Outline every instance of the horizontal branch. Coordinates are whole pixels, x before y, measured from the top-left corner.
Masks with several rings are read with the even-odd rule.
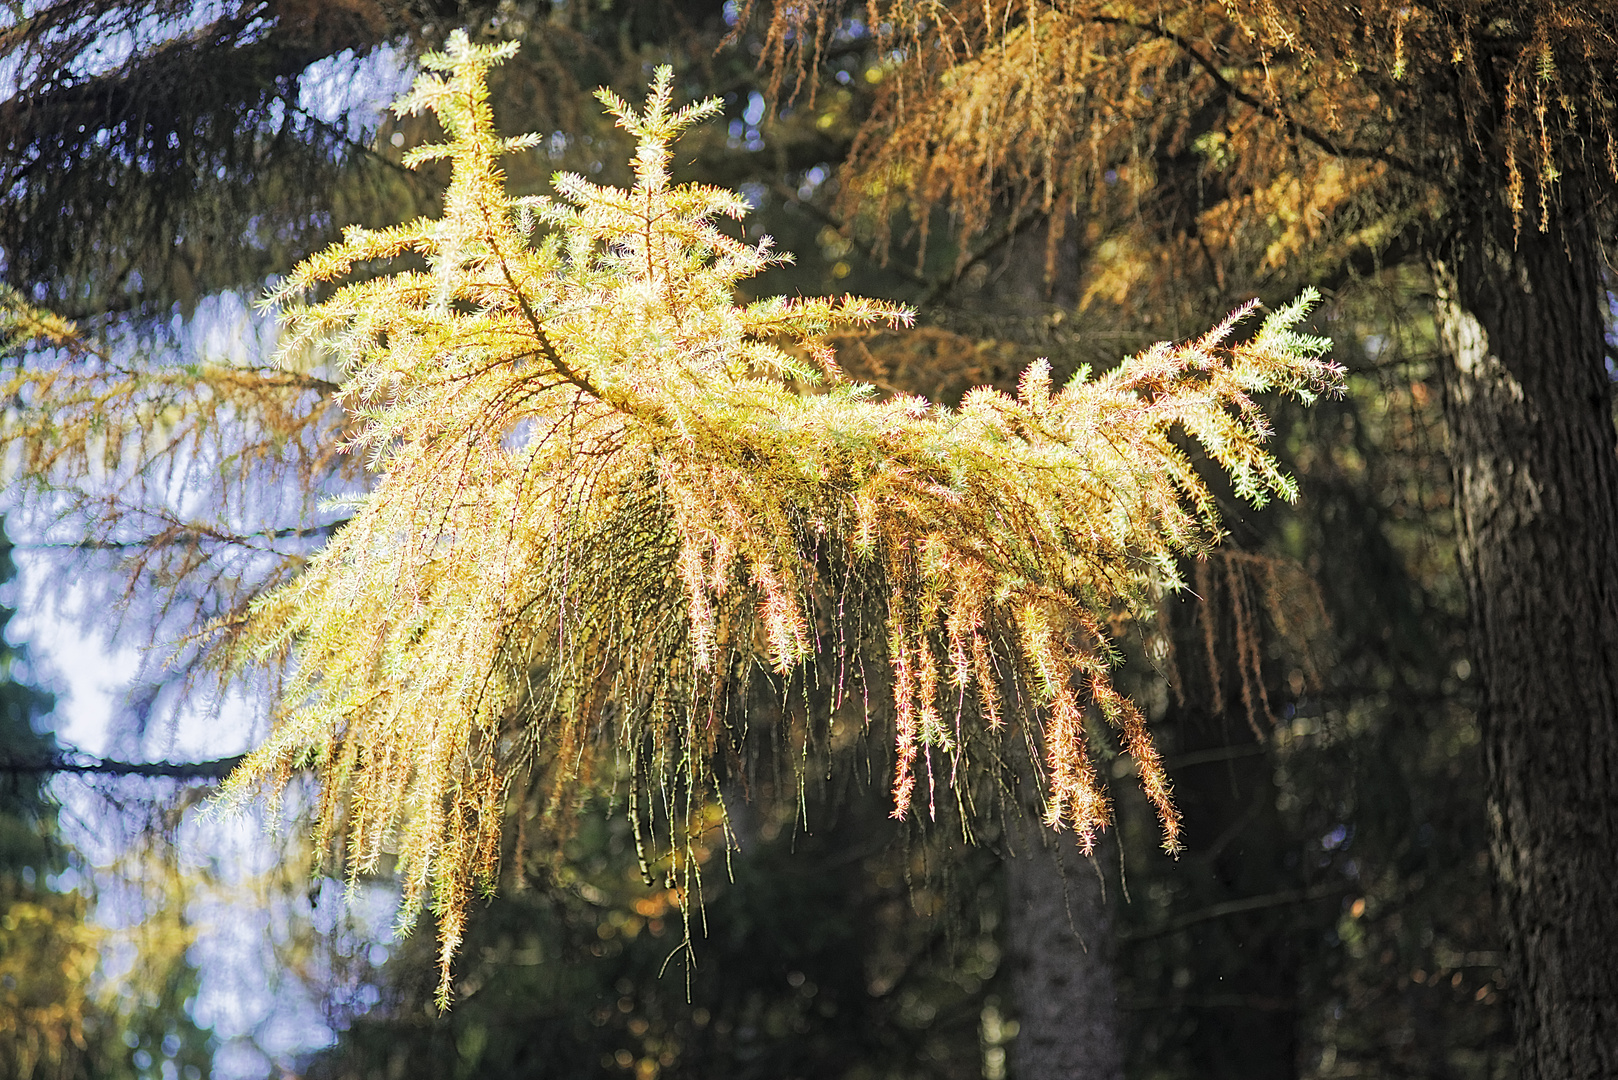
[[[11,546],[24,551],[68,550],[95,551],[133,551],[205,541],[248,547],[258,547],[255,541],[316,537],[327,539],[351,519],[343,518],[323,525],[278,528],[242,533],[233,533],[197,525],[182,527],[173,531],[127,540],[101,539],[55,542],[16,542]]]
[[[1179,995],[1155,998],[1123,999],[1117,1006],[1122,1011],[1170,1011],[1186,1009],[1245,1010],[1265,1012],[1297,1012],[1300,1007],[1298,999],[1251,994],[1216,994],[1212,995]]]
[[[1203,54],[1190,39],[1165,27],[1114,16],[1093,16],[1090,21],[1098,24],[1128,28],[1172,42],[1207,74],[1225,92],[1265,116],[1280,122],[1305,140],[1331,155],[1347,159],[1375,160],[1413,177],[1423,178],[1427,175],[1416,164],[1386,150],[1342,144],[1325,132],[1290,115],[1276,103],[1267,101],[1239,87],[1223,73],[1215,62]]]
[[[36,759],[20,759],[0,758],[0,774],[19,775],[62,774],[103,774],[107,775],[222,780],[244,760],[244,755],[192,762],[130,762],[92,757],[81,753],[71,753]]]
[[[1264,744],[1254,742],[1233,745],[1188,753],[1167,759],[1163,763],[1165,769],[1172,771],[1177,769],[1212,763],[1226,762],[1245,758],[1265,755],[1270,749]]]
[[[1161,926],[1144,930],[1127,932],[1120,935],[1123,940],[1138,941],[1169,935],[1201,923],[1255,911],[1324,899],[1349,891],[1355,887],[1352,882],[1338,882],[1331,884],[1283,891],[1214,904],[1171,920]]]
[[[884,259],[857,235],[844,219],[810,199],[801,198],[797,191],[784,182],[776,181],[770,184],[770,188],[789,205],[796,207],[840,233],[867,262],[902,277],[911,284],[928,290],[929,295],[939,290],[940,282],[926,276],[904,263]]]

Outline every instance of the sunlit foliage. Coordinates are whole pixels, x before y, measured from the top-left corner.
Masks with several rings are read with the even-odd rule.
[[[491,879],[510,760],[537,754],[564,782],[584,771],[608,702],[620,745],[698,790],[716,746],[728,677],[760,647],[783,674],[826,645],[813,618],[842,562],[884,587],[896,702],[896,813],[910,808],[921,756],[956,754],[966,692],[995,725],[1008,698],[1043,707],[1049,819],[1090,837],[1109,815],[1086,750],[1083,709],[1092,703],[1121,731],[1174,842],[1177,822],[1140,713],[1110,687],[1106,616],[1146,606],[1152,590],[1174,583],[1173,555],[1202,547],[1214,528],[1212,502],[1168,428],[1183,424],[1254,499],[1291,488],[1259,446],[1265,430],[1246,395],[1276,385],[1306,394],[1331,382],[1319,343],[1290,333],[1302,307],[1274,316],[1255,340],[1216,357],[1232,322],[1189,348],[1159,347],[1109,377],[1053,393],[1042,364],[1025,374],[1018,399],[978,390],[952,415],[914,398],[879,403],[840,378],[823,335],[840,327],[904,321],[903,311],[857,298],[731,303],[735,282],[769,265],[771,252],[733,240],[712,222],[746,212],[734,194],[668,181],[669,141],[717,103],[671,111],[666,71],[641,114],[606,93],[602,101],[639,140],[636,188],[625,193],[561,175],[556,199],[508,200],[494,162],[522,142],[493,136],[481,72],[502,53],[456,42],[400,108],[435,110],[453,140],[411,155],[455,162],[445,219],[350,236],[291,275],[281,298],[344,274],[355,264],[420,251],[431,267],[347,285],[322,304],[288,311],[288,351],[315,344],[343,357],[348,398],[364,422],[351,442],[382,474],[375,490],[300,579],[257,605],[234,648],[295,658],[284,720],[234,784],[285,773],[315,753],[325,774],[328,824],[344,798],[356,868],[375,866],[397,829],[409,901],[434,894],[441,909],[446,960],[459,936],[469,872]],[[503,720],[522,712],[522,749],[500,746]],[[535,247],[526,235],[536,221],[554,227]]]
[[[355,874],[396,853],[407,896],[402,926],[430,899],[439,914],[444,984],[474,890],[492,888],[511,776],[526,768],[548,778],[556,825],[603,762],[627,764],[630,800],[660,801],[675,874],[691,873],[679,833],[711,791],[712,767],[738,733],[733,696],[756,662],[786,676],[830,654],[834,700],[860,700],[870,656],[892,701],[895,814],[902,816],[968,766],[966,745],[1007,728],[1029,737],[1042,766],[1047,822],[1074,829],[1087,848],[1112,812],[1088,750],[1090,716],[1115,728],[1174,847],[1179,823],[1141,712],[1113,687],[1111,623],[1141,614],[1178,581],[1176,558],[1206,552],[1219,536],[1215,508],[1182,432],[1256,504],[1294,488],[1262,446],[1269,430],[1251,395],[1277,389],[1306,399],[1337,384],[1323,341],[1295,333],[1309,296],[1238,335],[1251,304],[1195,343],[1156,346],[1104,376],[1054,388],[1043,361],[1028,367],[1015,397],[979,388],[952,411],[911,396],[883,400],[839,372],[828,335],[909,322],[904,309],[855,297],[734,302],[736,284],[783,258],[721,226],[749,209],[734,192],[670,180],[671,141],[718,109],[716,100],[673,109],[668,70],[660,69],[643,112],[602,91],[602,103],[639,142],[630,191],[559,174],[554,197],[510,198],[497,160],[534,142],[495,135],[483,76],[516,46],[478,47],[457,34],[398,109],[436,114],[450,141],[411,152],[410,163],[447,157],[454,171],[442,216],[380,231],[354,230],[281,282],[283,381],[255,372],[270,404],[313,419],[331,399],[343,406],[342,446],[373,474],[344,524],[297,575],[214,625],[211,656],[225,673],[288,671],[272,735],[226,787],[236,799],[311,765],[321,773],[323,835],[344,835]],[[143,484],[175,440],[143,438],[144,425],[163,420],[85,382],[73,362],[94,355],[68,346],[59,384],[36,372],[19,375],[7,433],[35,470],[94,480],[96,452]],[[234,409],[182,429],[228,443],[235,425],[327,461],[318,423],[264,423]],[[225,445],[227,466],[249,469],[276,456]],[[60,415],[96,408],[110,419],[57,424]],[[878,635],[849,626],[863,610],[877,610]],[[335,363],[331,398],[312,375]]]

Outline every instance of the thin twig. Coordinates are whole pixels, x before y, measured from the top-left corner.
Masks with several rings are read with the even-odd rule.
[[[1158,927],[1119,934],[1121,939],[1129,941],[1147,940],[1172,934],[1204,922],[1214,921],[1234,915],[1323,899],[1352,890],[1356,886],[1351,882],[1338,882],[1327,885],[1283,891],[1219,903],[1179,916]]]

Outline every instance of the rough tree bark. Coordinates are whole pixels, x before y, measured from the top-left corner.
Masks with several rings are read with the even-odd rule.
[[[1527,223],[1515,239],[1508,211],[1481,212],[1433,264],[1445,365],[1445,408],[1456,491],[1460,549],[1482,691],[1480,722],[1487,766],[1495,875],[1523,1080],[1570,1080],[1618,1075],[1618,757],[1618,460],[1601,304],[1606,291],[1590,226],[1570,212],[1546,235]]]
[[[1016,1080],[1122,1080],[1123,1074],[1110,948],[1111,936],[1103,885],[1090,862],[1080,856],[1070,835],[1052,836],[1034,820],[1025,822],[1018,851],[1006,861],[1008,904],[1007,947],[1020,1030],[1010,1050]]]

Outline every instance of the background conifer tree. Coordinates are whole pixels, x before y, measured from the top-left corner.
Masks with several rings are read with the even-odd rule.
[[[853,155],[845,198],[879,200],[878,235],[901,207],[924,235],[936,210],[947,210],[970,232],[1001,218],[1048,220],[1047,268],[1056,267],[1067,229],[1085,253],[1087,299],[1126,302],[1249,288],[1254,276],[1281,290],[1306,282],[1335,285],[1382,266],[1410,261],[1430,275],[1436,297],[1445,417],[1478,668],[1497,885],[1526,1076],[1561,1077],[1610,1072],[1617,1057],[1611,962],[1589,963],[1589,948],[1618,949],[1618,906],[1610,902],[1618,855],[1618,810],[1605,781],[1618,757],[1618,600],[1611,589],[1618,549],[1618,471],[1606,337],[1611,318],[1602,253],[1612,239],[1618,21],[1610,5],[1570,0],[1341,4],[1294,0],[1146,5],[1058,1],[1019,9],[900,2],[872,15],[890,61],[879,104]],[[781,71],[805,70],[845,8],[830,4],[778,5],[767,16]]]

